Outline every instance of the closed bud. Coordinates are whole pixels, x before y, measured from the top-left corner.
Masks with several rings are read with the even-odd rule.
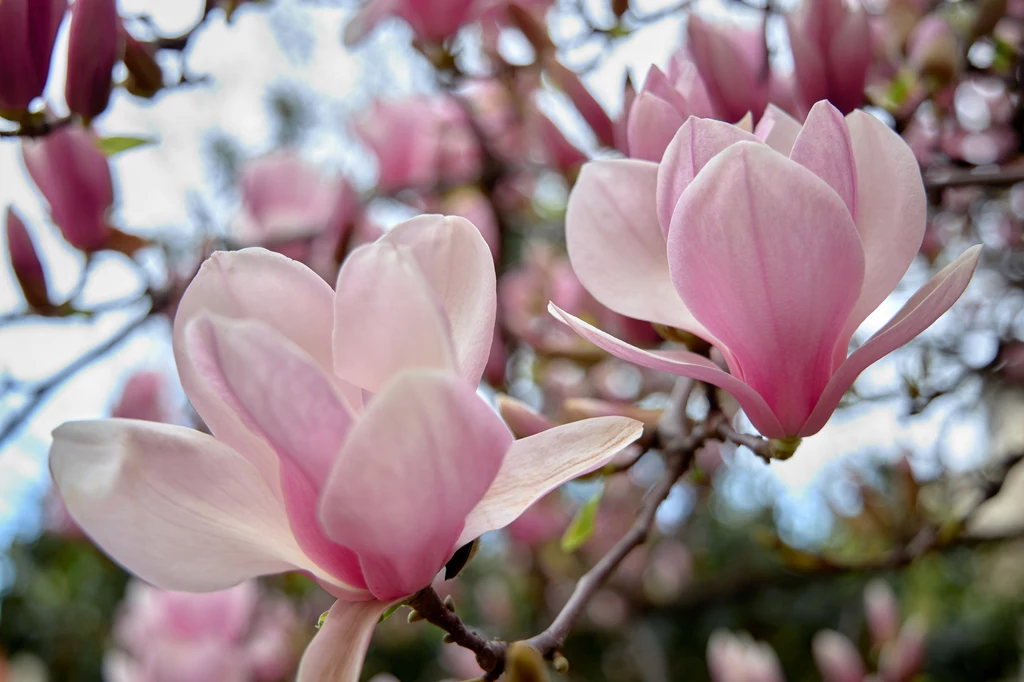
[[[524,403],[505,395],[498,395],[497,400],[497,406],[500,414],[513,434],[518,439],[525,438],[547,430],[555,426],[552,422],[542,415],[534,411]]]
[[[12,208],[8,208],[6,219],[6,234],[10,260],[14,273],[29,307],[34,310],[42,310],[49,307],[48,287],[44,271],[37,252],[25,225]]]
[[[72,8],[68,50],[68,59],[65,96],[69,109],[87,120],[91,120],[103,112],[107,107],[112,89],[112,71],[119,57],[121,44],[121,27],[115,0],[76,0]]]
[[[0,114],[5,113],[13,118],[27,110],[33,99],[42,95],[50,72],[51,56],[57,33],[67,7],[67,0],[1,0],[0,5],[0,72]]]
[[[128,92],[139,97],[150,98],[163,88],[163,71],[154,58],[154,49],[152,45],[138,40],[123,30],[124,46],[123,60],[128,72],[125,86]]]
[[[816,634],[813,640],[812,645],[814,660],[825,682],[862,682],[865,674],[863,662],[853,643],[845,636],[835,631],[825,630]]]
[[[941,86],[948,83],[958,75],[960,67],[959,44],[949,24],[941,17],[933,14],[926,17],[919,22],[907,42],[907,53],[910,64],[920,75],[936,79]]]
[[[875,579],[865,589],[864,597],[865,611],[869,631],[876,646],[881,646],[895,638],[899,627],[900,615],[896,597],[888,583],[881,579]]]
[[[509,682],[547,682],[548,677],[545,663],[540,653],[533,647],[522,642],[514,642],[508,646],[506,654],[506,670],[505,675]]]
[[[896,640],[883,648],[879,662],[879,670],[886,682],[908,682],[916,676],[924,660],[925,640],[926,632],[923,621],[919,618],[910,618],[903,626]]]
[[[608,147],[614,147],[616,142],[615,125],[607,113],[582,82],[577,74],[560,63],[553,54],[544,55],[543,62],[545,70],[555,85],[567,95],[596,136],[601,144]]]
[[[84,128],[68,126],[53,132],[40,140],[24,140],[23,155],[28,172],[50,206],[51,217],[69,243],[76,248],[89,252],[106,248],[110,235],[110,229],[107,223],[107,214],[113,202],[113,186],[107,159],[99,148],[95,136]]]

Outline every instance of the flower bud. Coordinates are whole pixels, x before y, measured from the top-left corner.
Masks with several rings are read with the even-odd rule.
[[[27,110],[33,99],[42,95],[49,75],[52,52],[57,33],[67,7],[67,0],[3,0],[0,4],[0,67],[0,113],[7,112],[14,114]]]
[[[918,618],[911,618],[905,623],[900,631],[897,639],[883,648],[879,662],[879,670],[886,682],[908,682],[914,678],[922,665],[924,658],[925,638],[926,634],[924,623]]]
[[[506,655],[506,668],[505,675],[510,682],[545,682],[549,679],[544,661],[540,653],[529,645],[522,642],[515,642],[509,645]]]
[[[139,97],[151,98],[163,88],[163,71],[154,58],[155,48],[150,44],[139,41],[122,29],[125,46],[123,60],[128,72],[128,76],[125,85],[128,92]]]
[[[70,110],[87,120],[91,120],[103,112],[107,107],[112,89],[112,71],[119,57],[121,46],[121,27],[115,0],[76,0],[72,8],[68,50],[68,63],[65,93],[65,98]]]
[[[941,84],[949,83],[957,76],[960,68],[959,57],[959,44],[949,24],[941,17],[933,14],[926,17],[919,22],[907,42],[907,55],[911,66],[922,76],[934,78]]]
[[[545,55],[543,62],[544,68],[556,86],[566,94],[594,133],[601,144],[608,147],[614,147],[616,142],[615,126],[607,113],[582,82],[577,74],[563,65],[552,55]]]
[[[13,209],[9,207],[6,218],[6,233],[10,259],[15,276],[18,281],[30,309],[41,310],[49,307],[48,287],[44,271],[37,252],[25,225]]]
[[[140,371],[133,374],[126,382],[120,398],[112,410],[111,416],[115,418],[143,420],[157,422],[169,422],[169,412],[166,393],[166,382],[164,377],[161,373],[153,371]]]
[[[826,682],[862,682],[865,674],[863,662],[858,652],[851,641],[843,635],[834,631],[826,630],[815,634],[812,644],[813,653],[816,664]]]
[[[888,583],[881,579],[875,579],[865,589],[864,596],[865,612],[869,631],[876,646],[880,646],[894,639],[898,630],[900,617],[896,597]]]
[[[89,252],[104,249],[111,233],[105,217],[113,202],[113,186],[107,159],[99,148],[93,134],[84,128],[64,127],[39,140],[27,140],[23,142],[23,158],[30,175],[50,206],[51,217],[69,243],[76,248]]]

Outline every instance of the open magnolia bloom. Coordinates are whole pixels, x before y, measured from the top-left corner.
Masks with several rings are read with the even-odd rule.
[[[293,570],[307,572],[339,599],[304,657],[299,678],[302,682],[356,681],[374,624],[387,606],[428,586],[457,549],[488,531],[506,526],[531,504],[562,483],[599,467],[641,434],[642,424],[622,417],[581,421],[516,441],[499,417],[475,392],[493,339],[496,275],[489,249],[474,225],[460,218],[425,216],[407,222],[350,255],[339,274],[337,292],[304,265],[260,248],[213,255],[203,266],[182,299],[175,322],[174,349],[183,387],[213,436],[182,427],[125,420],[68,423],[55,430],[50,462],[54,480],[73,518],[113,558],[145,580],[163,589],[214,592],[255,576]]]
[[[753,134],[719,121],[691,118],[680,128],[659,164],[635,160],[599,160],[585,165],[568,202],[567,238],[570,261],[583,284],[601,303],[619,313],[694,333],[719,348],[728,366],[727,373],[705,357],[681,350],[645,351],[625,343],[551,305],[551,310],[583,337],[616,356],[641,365],[711,383],[733,394],[755,427],[768,438],[802,437],[819,432],[857,376],[868,366],[921,333],[956,301],[968,285],[981,251],[974,246],[928,281],[883,328],[847,357],[849,343],[856,328],[891,293],[908,268],[923,241],[927,201],[916,159],[906,144],[880,121],[858,110],[844,117],[827,102],[818,102],[803,126],[771,106]]]

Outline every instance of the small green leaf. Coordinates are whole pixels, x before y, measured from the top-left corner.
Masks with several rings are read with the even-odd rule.
[[[329,611],[328,611],[321,614],[318,620],[316,627],[317,630],[321,629],[328,615],[329,615]]]
[[[588,540],[595,530],[595,521],[598,508],[604,493],[603,486],[597,493],[580,507],[570,525],[565,532],[561,540],[562,551],[569,553],[574,552]]]
[[[389,607],[383,613],[378,620],[378,624],[382,623],[386,620],[392,615],[401,607],[405,604],[405,602],[401,602],[393,605]]]
[[[99,149],[108,157],[142,146],[154,144],[156,140],[152,138],[145,138],[122,136],[103,137],[98,140]]]

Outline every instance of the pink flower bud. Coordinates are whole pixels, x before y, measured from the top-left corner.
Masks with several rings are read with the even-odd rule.
[[[921,619],[915,617],[909,619],[900,631],[897,639],[884,647],[880,656],[879,670],[883,679],[887,682],[908,682],[914,678],[919,671],[924,659],[926,630],[924,624]]]
[[[465,23],[473,18],[474,0],[389,0],[371,0],[346,26],[344,38],[346,44],[351,45],[359,42],[374,29],[379,22],[390,16],[400,17],[408,23],[421,41],[430,42],[440,42],[453,35]]]
[[[563,174],[575,172],[587,159],[586,155],[569,142],[559,128],[545,115],[545,114],[535,109],[530,119],[534,135],[533,140],[538,148],[537,155],[542,163],[549,165]]]
[[[43,93],[50,71],[51,55],[58,30],[67,7],[67,0],[3,0],[0,4],[0,67],[0,110],[15,112],[27,110],[32,100]]]
[[[118,401],[112,410],[111,416],[115,418],[143,420],[157,422],[165,422],[169,421],[165,378],[161,373],[152,371],[140,371],[133,374],[126,383]]]
[[[755,641],[745,634],[735,635],[723,629],[713,632],[708,642],[707,655],[709,671],[714,682],[784,682],[780,665],[775,653],[769,645]]]
[[[48,288],[45,273],[31,238],[24,224],[12,207],[8,207],[6,219],[6,235],[12,269],[30,309],[37,310],[44,309],[49,306]]]
[[[907,54],[910,65],[922,75],[934,77],[942,83],[947,83],[957,76],[960,66],[960,49],[958,41],[948,22],[940,16],[931,14],[922,19],[917,25],[907,41]]]
[[[689,17],[688,30],[688,46],[718,117],[728,122],[740,121],[749,111],[758,116],[768,104],[771,81],[763,32],[713,24],[704,20],[695,13]]]
[[[566,67],[556,60],[553,55],[546,55],[543,61],[545,69],[557,87],[565,93],[590,127],[601,144],[608,147],[614,147],[616,142],[615,125],[605,110],[589,91],[576,73]]]
[[[812,643],[814,659],[818,668],[826,682],[862,682],[865,674],[863,662],[853,643],[845,636],[835,631],[825,630],[816,634]]]
[[[894,639],[898,631],[900,619],[899,608],[896,597],[888,583],[881,579],[877,579],[869,583],[864,592],[864,605],[868,628],[875,645],[879,646]]]
[[[93,134],[84,128],[65,127],[39,140],[24,140],[23,145],[23,157],[29,173],[50,206],[51,217],[71,245],[85,251],[96,251],[105,247],[110,232],[106,217],[113,202],[113,186],[107,159],[99,148]]]
[[[88,120],[100,115],[107,107],[112,89],[112,71],[119,58],[121,47],[121,26],[115,0],[76,0],[72,7],[68,52],[68,65],[65,92],[65,98],[70,110]]]

